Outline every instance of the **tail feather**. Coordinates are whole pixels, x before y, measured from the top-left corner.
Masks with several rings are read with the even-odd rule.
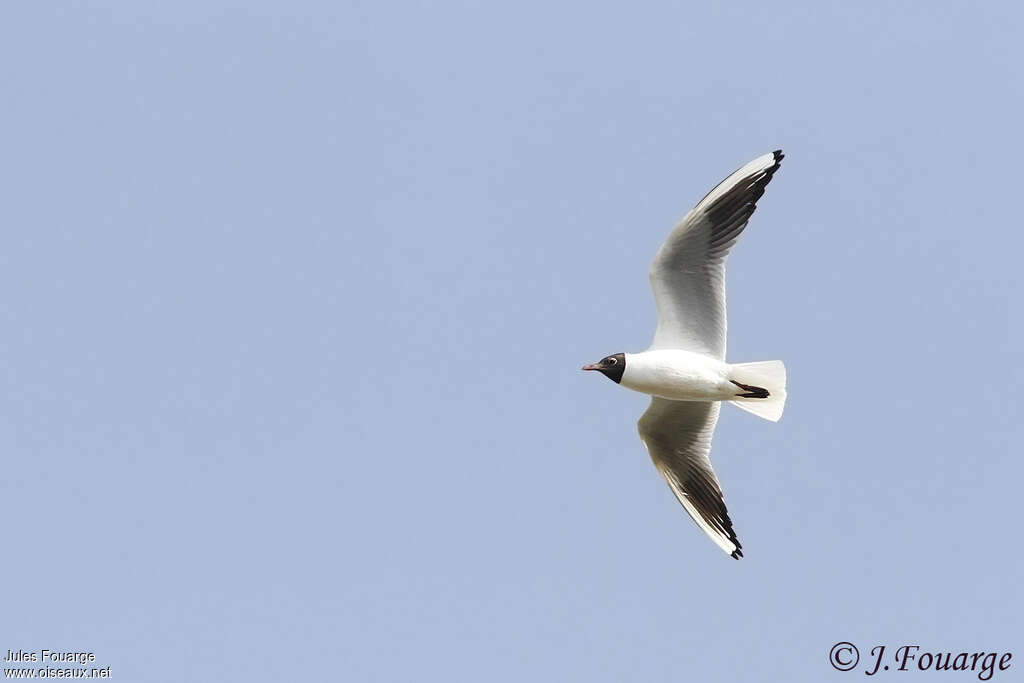
[[[786,398],[786,370],[782,361],[775,360],[732,365],[730,378],[737,387],[737,398],[729,402],[742,409],[776,423],[782,416]]]

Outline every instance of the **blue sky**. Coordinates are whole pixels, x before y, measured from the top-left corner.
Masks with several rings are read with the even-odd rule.
[[[0,12],[1,156],[0,355],[0,512],[5,526],[0,650],[88,650],[120,680],[617,681],[854,680],[826,661],[835,641],[947,651],[1013,651],[1021,646],[1020,452],[1022,247],[1018,210],[1023,108],[1016,5],[796,3],[279,3],[16,3]],[[781,147],[788,155],[729,262],[730,361],[784,358],[790,374],[787,413],[776,426],[726,407],[711,452],[746,558],[731,561],[697,530],[656,473],[635,433],[646,400],[578,369],[608,353],[645,349],[655,324],[646,266],[673,224],[722,177],[758,154]]]

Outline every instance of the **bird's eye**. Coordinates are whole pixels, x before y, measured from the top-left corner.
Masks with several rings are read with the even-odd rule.
[[[606,359],[609,365],[616,365],[617,363],[617,358],[613,357],[608,357],[610,358]]]

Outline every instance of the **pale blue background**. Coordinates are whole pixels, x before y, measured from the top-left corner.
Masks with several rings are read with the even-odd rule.
[[[1023,15],[1011,5],[857,3],[290,3],[8,2],[0,14],[1,236],[0,434],[3,555],[0,649],[92,649],[118,680],[585,681],[863,681],[863,673],[836,674],[825,658],[834,641],[1015,652],[1011,681],[1024,670],[1020,532],[1022,341],[1021,199]],[[727,407],[712,452],[747,558],[733,562],[700,533],[656,474],[634,430],[646,401],[578,368],[608,353],[645,348],[654,325],[645,268],[672,224],[718,180],[752,157],[780,146],[788,155],[730,263],[730,360],[786,359],[790,401],[777,426]]]

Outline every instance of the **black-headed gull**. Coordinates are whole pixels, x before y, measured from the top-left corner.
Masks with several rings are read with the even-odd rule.
[[[639,433],[655,465],[691,518],[723,550],[737,560],[743,554],[708,455],[722,400],[766,419],[777,422],[782,415],[786,396],[786,372],[782,361],[726,364],[726,316],[724,264],[730,249],[742,232],[783,157],[781,150],[760,156],[726,178],[696,205],[672,231],[655,256],[649,273],[659,317],[652,347],[640,353],[617,353],[582,369],[599,371],[620,385],[653,396],[650,406],[638,422]]]

